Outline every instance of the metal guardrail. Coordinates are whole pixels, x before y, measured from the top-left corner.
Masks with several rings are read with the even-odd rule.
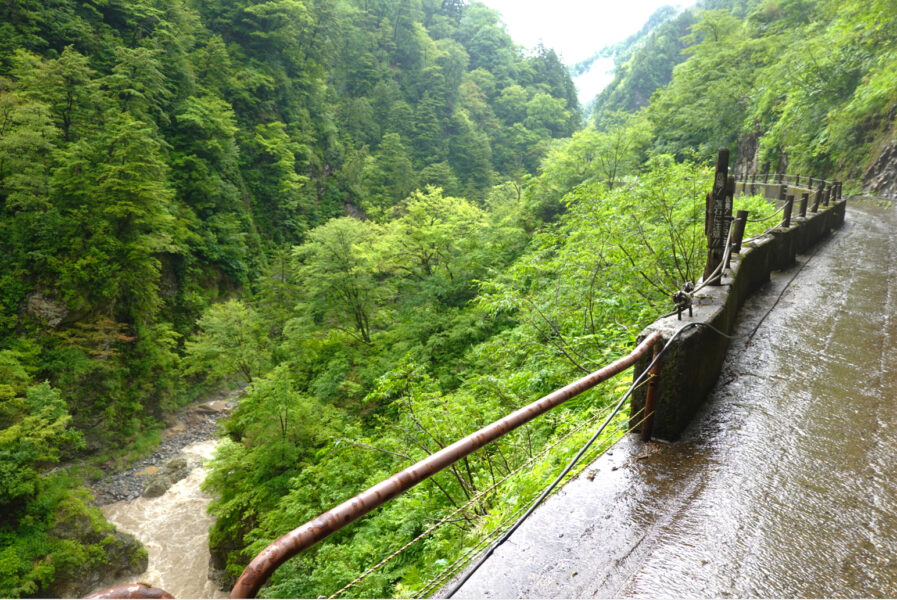
[[[311,547],[385,503],[481,448],[554,408],[629,368],[663,341],[660,332],[655,332],[643,341],[628,355],[564,387],[557,390],[452,444],[379,483],[288,533],[272,543],[255,557],[240,576],[230,594],[230,598],[253,598],[277,568],[290,558]],[[777,184],[807,187],[814,191],[815,201],[811,211],[816,212],[821,201],[828,205],[830,199],[837,200],[841,195],[841,184],[818,178],[779,174],[752,175],[741,173],[732,178],[732,184]],[[141,584],[104,589],[92,598],[171,598],[164,591]],[[736,225],[725,242],[727,250],[718,266],[718,270],[725,268],[727,255],[730,250],[739,251],[747,217],[746,211],[740,211],[734,221]],[[782,222],[788,223],[795,196],[785,197],[787,215]],[[801,197],[800,216],[806,215],[809,194],[805,193]],[[646,422],[643,434],[650,435],[650,424]],[[734,193],[733,186],[722,191]]]
[[[427,457],[288,533],[268,546],[247,566],[230,593],[230,598],[254,598],[258,591],[276,569],[288,559],[305,550],[414,486],[500,437],[630,367],[661,341],[661,334],[655,333],[644,340],[628,355],[528,405]]]

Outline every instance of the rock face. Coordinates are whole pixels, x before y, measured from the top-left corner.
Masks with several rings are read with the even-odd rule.
[[[80,598],[92,590],[109,584],[121,577],[139,575],[146,570],[148,563],[147,553],[138,540],[129,534],[121,532],[110,532],[97,528],[86,514],[74,514],[58,522],[50,532],[51,536],[61,539],[71,540],[83,545],[102,549],[105,557],[100,560],[93,556],[88,561],[72,565],[68,565],[57,571],[55,580],[50,589],[53,595],[62,598]]]
[[[893,141],[889,144],[884,146],[879,156],[869,167],[863,175],[864,186],[867,191],[882,195],[897,193],[897,141]]]
[[[25,307],[27,313],[54,328],[61,324],[69,314],[69,310],[64,303],[39,292],[33,292],[27,296]]]
[[[217,586],[220,591],[227,591],[232,589],[236,582],[237,578],[226,570],[227,559],[228,553],[239,549],[235,546],[223,544],[214,547],[210,542],[210,556],[208,568],[208,576]]]
[[[738,159],[734,166],[734,170],[739,173],[754,174],[758,172],[759,166],[759,141],[760,135],[759,131],[755,130],[738,141],[737,155]]]

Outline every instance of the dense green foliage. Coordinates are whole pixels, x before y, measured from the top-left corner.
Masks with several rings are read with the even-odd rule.
[[[213,555],[233,577],[266,542],[402,467],[628,350],[641,326],[669,308],[669,294],[703,271],[703,196],[709,188],[708,158],[723,144],[737,149],[739,165],[855,177],[892,133],[897,102],[894,1],[709,0],[683,14],[661,11],[643,32],[617,49],[618,77],[598,101],[597,122],[584,128],[570,77],[552,50],[517,48],[493,10],[458,0],[160,0],[86,2],[13,0],[0,7],[0,243],[6,259],[0,269],[0,592],[10,596],[42,594],[68,567],[100,561],[97,548],[53,533],[58,522],[84,515],[97,533],[107,530],[68,471],[50,471],[58,461],[128,444],[204,388],[241,381],[250,387],[224,428],[227,435],[207,484],[216,494]],[[411,595],[524,507],[589,433],[587,427],[625,383],[618,379],[448,469],[280,570],[269,595],[312,596],[332,593],[450,512],[452,520],[346,593],[365,596]],[[741,201],[757,215],[770,209],[757,198]],[[601,442],[609,444],[626,424],[620,420]]]
[[[41,595],[60,576],[77,577],[81,569],[103,569],[107,558],[105,548],[110,544],[113,528],[104,521],[99,510],[88,506],[88,490],[77,489],[79,482],[62,472],[44,472],[48,466],[56,464],[63,453],[79,448],[83,443],[82,435],[70,427],[71,418],[59,390],[44,382],[35,382],[28,366],[30,356],[37,348],[21,345],[15,349],[0,350],[0,488],[0,590],[4,596],[12,597]]]
[[[570,136],[580,121],[571,79],[552,51],[542,48],[527,54],[513,44],[493,10],[439,2],[384,2],[278,0],[269,2],[142,1],[84,4],[66,0],[43,7],[15,1],[4,6],[4,48],[0,55],[0,192],[3,212],[2,335],[36,337],[42,350],[33,366],[62,389],[79,428],[88,430],[90,440],[109,433],[124,439],[170,404],[172,351],[211,299],[244,289],[267,268],[269,248],[300,242],[310,228],[347,213],[381,219],[414,189],[432,184],[475,201],[484,199],[494,181],[533,174],[549,139]],[[100,403],[83,383],[89,378],[104,394]]]
[[[811,173],[832,178],[860,180],[882,146],[892,141],[894,125],[893,107],[897,98],[893,78],[897,46],[893,2],[788,2],[776,0],[737,2],[702,2],[703,10],[689,17],[689,10],[658,28],[617,73],[617,80],[598,97],[595,113],[600,127],[606,127],[607,116],[620,109],[634,111],[646,106],[645,99],[653,93],[643,115],[653,124],[654,151],[710,158],[720,145],[738,149],[738,167],[744,170]],[[696,20],[688,35],[678,40],[669,28],[685,26],[688,20]],[[674,51],[677,44],[685,46],[678,58]],[[664,85],[667,72],[673,73],[668,85]]]
[[[29,539],[48,528],[64,497],[48,493],[36,530],[27,504],[56,479],[37,476],[56,460],[127,444],[202,387],[232,376],[251,382],[277,362],[270,356],[279,325],[257,323],[257,310],[233,299],[202,313],[214,300],[253,296],[286,314],[297,308],[273,279],[278,263],[316,227],[345,214],[374,219],[361,227],[354,217],[335,221],[309,237],[325,250],[332,237],[364,229],[379,244],[379,226],[413,190],[433,185],[468,199],[448,229],[479,226],[482,218],[470,202],[484,202],[494,183],[533,175],[550,140],[571,135],[581,119],[572,83],[554,53],[541,47],[529,53],[514,45],[494,11],[480,5],[428,0],[395,2],[287,0],[255,1],[156,0],[97,2],[15,0],[0,7],[0,246],[5,258],[0,273],[0,352],[14,352],[17,368],[45,387],[16,386],[2,424],[4,533]],[[388,318],[387,299],[359,274],[359,297],[340,305],[341,280],[325,270],[302,275],[315,293],[302,300],[317,318],[339,321],[364,340]],[[419,269],[450,281],[432,293],[465,294],[470,277],[504,258],[462,261],[443,231],[419,241]],[[32,543],[25,555],[3,562],[26,579],[3,581],[5,594],[38,593],[52,578],[52,569],[25,570],[47,547]],[[388,269],[399,269],[402,249],[381,257]],[[52,443],[28,442],[31,432],[44,432]],[[521,248],[520,239],[504,241],[508,254]],[[411,205],[408,220],[422,217]]]

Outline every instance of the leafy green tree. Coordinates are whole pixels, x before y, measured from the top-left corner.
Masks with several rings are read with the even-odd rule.
[[[384,136],[377,152],[370,158],[365,166],[363,178],[370,195],[365,204],[372,209],[385,209],[404,197],[413,189],[415,177],[411,160],[408,151],[397,133],[389,133]]]
[[[431,96],[428,90],[423,96],[415,110],[414,130],[415,136],[415,155],[419,163],[426,163],[438,161],[442,154],[442,143],[444,138],[439,115],[440,103]]]
[[[499,97],[496,101],[496,113],[506,124],[522,123],[526,117],[527,111],[527,103],[529,100],[529,94],[521,85],[512,85],[503,89]]]
[[[52,157],[59,139],[59,132],[51,121],[49,106],[40,101],[30,100],[14,90],[0,90],[0,194],[7,208],[28,211],[47,207],[50,195],[50,179],[52,164]],[[0,80],[0,88],[11,83]]]
[[[390,299],[393,292],[388,280],[388,270],[378,251],[377,244],[381,229],[377,225],[350,217],[333,220],[309,232],[305,243],[295,248],[294,254],[298,264],[298,279],[305,298],[305,306],[316,319],[356,337],[367,344],[371,344],[373,334],[382,324],[388,309],[386,301]]]
[[[257,313],[239,300],[229,300],[209,307],[197,323],[199,330],[195,338],[185,343],[184,373],[188,375],[201,374],[208,380],[214,381],[238,376],[249,382],[263,373],[268,361],[268,342],[265,330]]]
[[[566,102],[560,98],[555,98],[546,93],[537,93],[526,104],[526,117],[524,123],[528,129],[535,131],[546,137],[562,137],[567,130],[570,113],[566,109]]]
[[[21,509],[23,500],[36,495],[38,475],[36,469],[39,465],[58,461],[61,447],[79,442],[81,436],[67,427],[71,419],[58,390],[54,390],[47,382],[29,388],[23,397],[4,398],[0,407],[0,483],[0,506],[8,516],[13,516]]]
[[[65,293],[72,296],[71,303],[85,302],[110,314],[123,314],[136,321],[147,321],[159,308],[160,253],[180,251],[175,242],[177,224],[171,208],[173,193],[167,182],[167,167],[161,157],[161,146],[151,126],[135,120],[127,113],[120,113],[109,120],[105,129],[93,138],[78,141],[65,150],[52,181],[60,204],[69,213],[65,241],[70,245],[63,255],[71,257],[68,262],[59,264],[61,285]]]
[[[401,271],[416,279],[423,280],[437,274],[448,280],[462,279],[472,259],[478,232],[485,227],[485,215],[478,209],[462,199],[443,196],[441,189],[429,187],[424,192],[416,191],[399,207],[403,215],[390,224],[392,238],[389,243],[387,251],[396,269]]]
[[[460,183],[451,166],[448,162],[444,161],[428,165],[420,171],[419,180],[419,184],[423,187],[431,186],[443,189],[446,194],[451,195],[461,195],[461,189]]]
[[[169,89],[170,84],[162,70],[162,66],[159,60],[162,51],[141,47],[136,48],[119,48],[116,53],[117,63],[103,83],[117,98],[122,107],[136,117],[144,120],[155,119],[167,121],[168,117],[164,109],[173,92]]]
[[[19,89],[25,94],[48,105],[56,127],[61,131],[64,142],[71,142],[96,131],[104,113],[110,106],[109,98],[101,91],[99,75],[91,67],[88,58],[68,45],[57,59],[44,60],[28,52],[18,51],[14,56],[13,76],[17,79]]]
[[[246,177],[246,183],[252,193],[258,221],[275,241],[280,242],[297,239],[307,226],[304,188],[309,178],[298,173],[296,167],[296,152],[302,150],[289,136],[283,123],[279,120],[257,125],[240,143],[244,151],[244,172],[248,170],[250,176]]]
[[[449,156],[453,164],[457,165],[456,172],[464,185],[465,195],[475,198],[480,197],[492,182],[492,174],[491,161],[492,157],[491,148],[488,137],[476,128],[466,113],[458,110],[453,116],[451,125],[454,133],[449,143]]]

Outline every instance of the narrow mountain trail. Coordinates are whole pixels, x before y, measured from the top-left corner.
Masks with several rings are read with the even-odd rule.
[[[897,277],[897,210],[870,202],[849,204],[846,224],[814,252],[774,277],[743,307],[723,372],[704,409],[679,441],[669,444],[623,440],[533,515],[457,593],[454,597],[897,597]]]

